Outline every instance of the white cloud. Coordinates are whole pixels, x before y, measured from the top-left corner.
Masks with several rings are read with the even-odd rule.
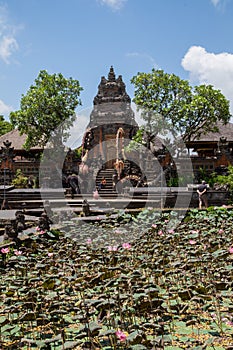
[[[190,79],[192,83],[199,84],[208,84],[213,85],[215,89],[221,90],[224,95],[231,103],[231,109],[233,114],[233,54],[224,52],[219,54],[211,53],[207,52],[204,47],[196,46],[192,46],[187,52],[182,60],[182,67],[190,73]]]
[[[225,11],[227,4],[230,0],[210,0],[213,5],[217,8],[222,11]]]
[[[126,54],[127,57],[133,57],[140,58],[147,61],[148,63],[148,60],[151,64],[153,68],[158,69],[159,69],[159,68],[156,62],[153,57],[148,54],[144,53],[135,52],[131,52]]]
[[[16,40],[14,37],[10,36],[6,37],[5,36],[0,39],[0,57],[4,62],[8,64],[10,63],[9,59],[13,52],[17,50],[18,49],[18,45]]]
[[[0,115],[5,115],[3,116],[8,115],[12,110],[13,112],[13,107],[6,105],[1,99],[0,101]]]
[[[106,5],[113,9],[114,10],[119,10],[124,4],[127,0],[98,0],[101,4]]]
[[[222,1],[220,0],[211,0],[211,2],[212,2],[214,6],[216,6]]]
[[[2,6],[0,6],[0,59],[4,61],[6,64],[10,64],[10,59],[13,53],[17,50],[18,50],[18,44],[16,39],[15,36],[17,29],[16,27],[10,24],[8,19],[6,7]]]

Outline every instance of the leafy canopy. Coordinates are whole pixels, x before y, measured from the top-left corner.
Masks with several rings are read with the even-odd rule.
[[[213,174],[214,180],[216,183],[222,184],[226,184],[230,186],[229,187],[232,193],[233,193],[233,166],[231,165],[229,165],[227,170],[227,175],[217,175]]]
[[[71,78],[67,79],[61,74],[56,74],[50,75],[43,69],[39,74],[35,81],[35,84],[30,87],[26,95],[22,95],[21,104],[21,109],[15,112],[11,112],[10,119],[13,125],[17,127],[21,134],[25,133],[27,137],[24,147],[27,149],[37,145],[44,147],[49,140],[56,144],[56,142],[60,143],[67,138],[68,134],[67,131],[71,126],[75,119],[75,110],[78,105],[81,105],[81,100],[78,98],[82,89],[78,81]]]
[[[0,136],[5,134],[9,132],[13,129],[13,125],[9,122],[4,119],[4,116],[0,115]]]
[[[147,129],[156,136],[161,130],[161,125],[166,124],[166,128],[174,135],[182,135],[183,140],[186,141],[199,138],[201,134],[205,134],[212,131],[214,132],[218,131],[217,122],[221,122],[225,125],[230,119],[229,102],[219,90],[215,90],[212,85],[203,85],[191,87],[188,81],[184,80],[173,74],[166,73],[162,70],[158,70],[152,69],[151,73],[139,73],[130,80],[134,84],[135,90],[135,94],[134,101],[142,113],[142,117],[147,123]],[[160,122],[162,117],[163,123]]]

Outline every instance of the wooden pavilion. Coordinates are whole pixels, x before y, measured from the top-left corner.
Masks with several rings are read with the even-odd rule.
[[[44,150],[43,147],[39,146],[32,147],[29,151],[24,148],[25,141],[27,136],[24,134],[20,135],[19,131],[15,129],[1,136],[0,137],[0,185],[4,183],[6,184],[10,184],[15,175],[17,170],[20,169],[25,177],[30,176],[37,180],[39,177],[40,162],[41,156]],[[63,170],[66,174],[67,173],[77,166],[77,160],[76,154],[72,150],[68,149],[66,155],[64,163]],[[47,169],[42,170],[47,173],[48,177],[50,177],[53,170],[52,165]]]
[[[214,171],[218,172],[225,168],[229,165],[233,165],[233,123],[228,123],[224,125],[220,123],[218,124],[219,132],[211,132],[201,136],[199,139],[192,139],[188,142],[186,142],[186,146],[191,154],[191,158],[193,166],[194,173],[197,174],[201,167],[206,173],[210,173]]]

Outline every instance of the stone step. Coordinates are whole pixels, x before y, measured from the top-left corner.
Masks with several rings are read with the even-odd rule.
[[[100,183],[102,178],[104,177],[106,179],[106,183],[105,187],[100,189],[99,192],[101,195],[101,197],[104,193],[111,192],[112,192],[113,185],[112,180],[113,175],[115,171],[113,170],[115,169],[104,169],[100,170],[96,177],[96,186],[98,187]]]

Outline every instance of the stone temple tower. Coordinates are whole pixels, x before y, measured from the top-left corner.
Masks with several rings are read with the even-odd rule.
[[[94,104],[90,117],[90,121],[87,127],[83,142],[84,153],[88,153],[88,158],[96,159],[100,159],[106,168],[113,168],[117,157],[121,157],[120,151],[117,146],[117,134],[119,137],[119,130],[121,130],[120,136],[124,139],[124,147],[129,142],[136,133],[138,129],[138,126],[135,120],[134,113],[131,107],[131,100],[126,91],[127,90],[120,74],[117,79],[112,65],[108,74],[108,78],[102,77],[99,85],[97,94],[94,98],[93,104]],[[120,142],[118,145],[123,146]]]

